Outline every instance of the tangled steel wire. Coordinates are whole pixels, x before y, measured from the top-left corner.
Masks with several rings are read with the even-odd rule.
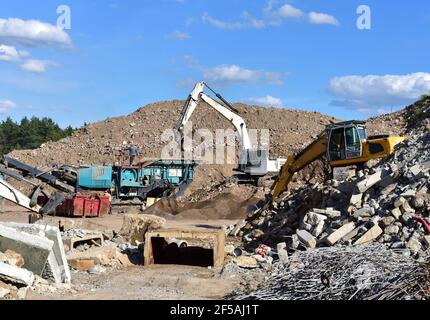
[[[276,263],[270,275],[264,283],[253,293],[235,298],[258,300],[356,300],[421,300],[430,298],[430,263],[421,263],[404,255],[399,251],[390,250],[379,244],[373,244],[368,246],[352,247],[339,247],[321,248],[313,251],[297,252],[291,256],[287,264]]]

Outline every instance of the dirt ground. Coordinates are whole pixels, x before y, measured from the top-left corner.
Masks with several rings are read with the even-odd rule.
[[[207,268],[192,266],[168,265],[154,265],[150,266],[137,265],[129,267],[114,268],[107,267],[105,272],[92,274],[85,271],[80,272],[72,270],[72,291],[65,291],[37,293],[29,291],[26,299],[33,300],[118,300],[130,299],[137,300],[155,300],[222,299],[235,291],[244,289],[244,285],[249,285],[249,281],[241,278],[240,274],[225,272],[220,268]],[[44,223],[58,225],[59,221],[72,223],[75,227],[92,230],[98,230],[110,234],[113,230],[117,231],[121,228],[123,220],[123,214],[117,214],[98,218],[74,219],[48,216],[43,219]],[[187,218],[177,219],[171,220],[167,219],[166,228],[218,229],[225,225],[235,224],[238,220],[191,219]],[[16,206],[6,204],[3,208],[3,213],[0,213],[0,222],[14,222],[27,223],[29,213]],[[227,239],[227,243],[232,243],[232,239]]]

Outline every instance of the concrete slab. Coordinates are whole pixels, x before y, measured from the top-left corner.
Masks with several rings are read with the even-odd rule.
[[[372,241],[379,237],[383,232],[383,230],[377,225],[375,225],[353,244],[356,245],[361,245]]]
[[[354,230],[356,225],[355,224],[354,222],[349,222],[351,223],[346,224],[335,231],[326,238],[326,242],[330,245],[332,246],[348,234]]]
[[[15,251],[23,256],[25,261],[24,268],[38,275],[41,275],[45,267],[49,255],[53,247],[54,243],[52,240],[36,235],[34,235],[1,225],[0,226],[0,251],[5,251],[8,249]]]
[[[0,262],[0,280],[3,280],[7,282],[12,282],[10,283],[21,285],[30,286],[33,284],[34,278],[34,274],[28,270],[7,264]]]
[[[301,243],[302,243],[307,247],[313,249],[315,248],[317,243],[315,237],[311,236],[313,235],[311,234],[305,230],[297,230],[297,232],[296,233]]]
[[[40,224],[30,224],[8,223],[4,223],[5,226],[13,228],[17,230],[26,231],[30,233],[37,233],[41,236],[45,237],[53,242],[52,251],[48,256],[47,261],[52,275],[57,283],[70,283],[71,279],[70,268],[69,268],[63,243],[60,230],[56,227],[48,225]]]

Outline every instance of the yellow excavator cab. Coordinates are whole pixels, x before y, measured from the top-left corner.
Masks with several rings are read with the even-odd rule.
[[[359,121],[348,121],[326,126],[326,136],[328,140],[327,157],[331,167],[339,167],[364,164],[370,160],[375,159],[383,158],[391,154],[397,144],[404,141],[405,137],[393,137],[386,135],[374,136],[368,137],[366,131],[365,122]]]

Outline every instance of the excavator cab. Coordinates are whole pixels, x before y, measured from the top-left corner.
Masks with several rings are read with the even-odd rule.
[[[351,165],[358,165],[363,164],[370,160],[375,159],[383,158],[391,154],[394,150],[395,145],[405,140],[405,137],[396,137],[385,135],[370,137],[367,136],[365,122],[361,121],[349,121],[328,125],[326,128],[326,134],[328,141],[327,156],[332,167],[339,167]]]
[[[341,161],[360,158],[363,154],[363,143],[367,141],[367,136],[364,124],[363,122],[351,121],[327,126],[327,135],[329,138],[328,155],[329,161]]]

